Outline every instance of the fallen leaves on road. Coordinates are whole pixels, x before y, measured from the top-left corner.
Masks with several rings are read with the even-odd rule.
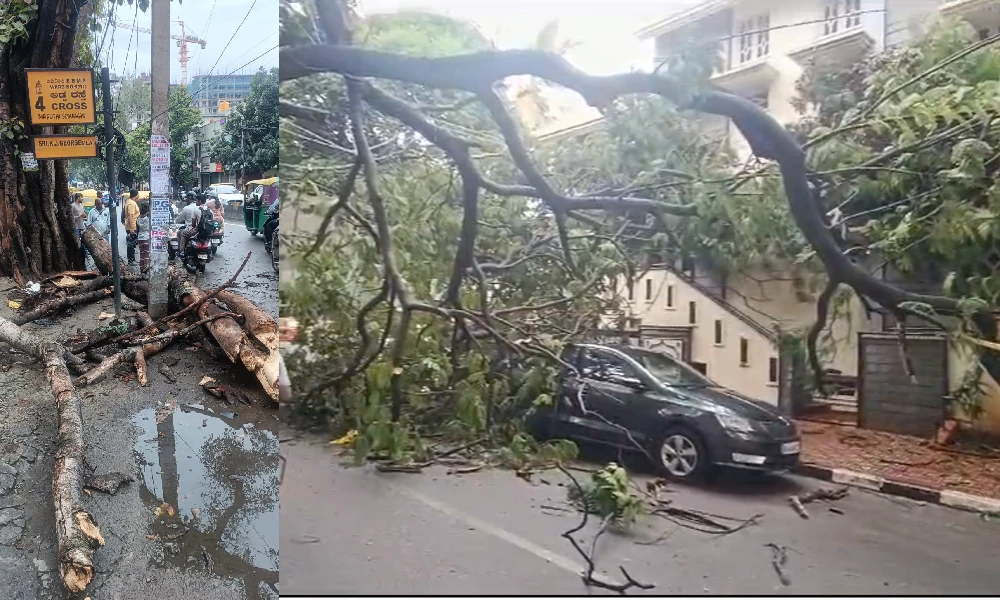
[[[331,441],[330,444],[342,446],[348,446],[353,444],[359,434],[358,430],[352,429],[342,436],[341,437]]]
[[[849,494],[849,489],[846,485],[841,487],[832,489],[828,488],[819,488],[801,495],[793,495],[789,497],[789,503],[798,514],[804,519],[808,519],[809,515],[804,505],[817,500],[830,501],[840,500]]]
[[[168,503],[164,502],[154,510],[155,516],[161,517],[165,515],[171,517],[175,515],[175,508]]]

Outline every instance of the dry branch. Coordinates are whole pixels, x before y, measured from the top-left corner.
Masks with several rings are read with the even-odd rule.
[[[82,592],[92,580],[94,574],[93,553],[105,542],[94,519],[84,508],[82,499],[84,448],[80,403],[65,362],[66,349],[57,343],[45,340],[21,329],[11,321],[0,318],[0,339],[17,349],[43,361],[46,369],[46,378],[56,402],[58,422],[58,434],[53,471],[52,493],[56,517],[59,570],[64,585],[70,593]]]
[[[30,311],[11,319],[15,324],[22,325],[36,320],[49,314],[55,313],[66,308],[97,301],[108,297],[113,293],[113,289],[109,288],[76,294],[60,298],[56,298],[43,302]]]

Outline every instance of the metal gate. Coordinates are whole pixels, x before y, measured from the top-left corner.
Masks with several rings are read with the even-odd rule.
[[[917,381],[912,381],[904,366],[902,352],[897,335],[882,333],[860,333],[858,348],[858,427],[924,437],[933,436],[946,416],[948,387],[948,345],[945,336],[930,334],[907,334],[906,339],[906,353]]]

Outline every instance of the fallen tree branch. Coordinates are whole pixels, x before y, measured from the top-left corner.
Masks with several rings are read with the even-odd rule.
[[[100,300],[110,296],[113,292],[112,288],[107,288],[94,291],[72,295],[43,302],[30,311],[21,315],[14,317],[11,321],[20,326],[52,313],[54,313],[66,308],[80,305]]]
[[[46,378],[56,402],[58,433],[54,459],[52,482],[52,494],[56,518],[59,570],[64,587],[71,593],[81,592],[90,584],[95,572],[93,557],[95,550],[105,543],[97,524],[83,505],[82,494],[84,467],[82,423],[80,403],[65,362],[66,349],[57,343],[46,340],[23,330],[11,321],[0,318],[0,339],[21,351],[43,361],[46,369]]]

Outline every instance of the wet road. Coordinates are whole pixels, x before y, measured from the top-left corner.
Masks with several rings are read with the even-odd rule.
[[[213,600],[270,600],[278,597],[278,414],[252,377],[227,362],[217,362],[187,344],[175,344],[148,361],[149,387],[139,387],[131,369],[119,368],[117,376],[81,390],[86,460],[92,474],[121,473],[134,479],[112,496],[98,492],[83,497],[108,543],[95,553],[96,575],[90,587],[76,600],[172,600],[180,597]],[[0,598],[65,598],[56,570],[55,526],[51,498],[51,482],[56,423],[51,396],[39,366],[0,348]],[[197,284],[209,289],[230,278],[249,250],[254,253],[233,289],[277,316],[277,279],[259,236],[253,239],[239,224],[228,223],[225,243]],[[48,325],[28,325],[35,333],[62,341],[79,330],[97,327],[100,313],[111,310],[111,301],[85,307]],[[232,404],[205,393],[198,384],[205,375],[245,393],[252,405]]]
[[[281,491],[281,586],[285,594],[587,594],[579,578],[583,562],[560,534],[579,522],[578,515],[564,511],[566,482],[559,472],[544,473],[531,485],[504,471],[485,471],[461,476],[447,475],[443,467],[421,475],[381,474],[369,470],[342,467],[331,446],[322,440],[281,443],[287,464]],[[707,489],[672,485],[667,494],[674,506],[745,519],[760,512],[759,523],[725,537],[696,532],[657,518],[646,517],[630,536],[602,536],[597,555],[598,568],[611,580],[620,581],[619,566],[625,566],[637,580],[657,584],[650,594],[865,594],[993,594],[1000,583],[992,557],[1000,550],[1000,525],[975,515],[853,489],[848,497],[834,504],[843,514],[827,511],[822,504],[811,505],[812,518],[804,521],[788,507],[787,496],[821,484],[813,480],[795,478],[749,479],[734,476]],[[770,543],[786,547],[788,586],[781,583],[772,564]],[[578,539],[586,545],[597,526],[593,521]],[[666,536],[656,545],[637,544]]]

